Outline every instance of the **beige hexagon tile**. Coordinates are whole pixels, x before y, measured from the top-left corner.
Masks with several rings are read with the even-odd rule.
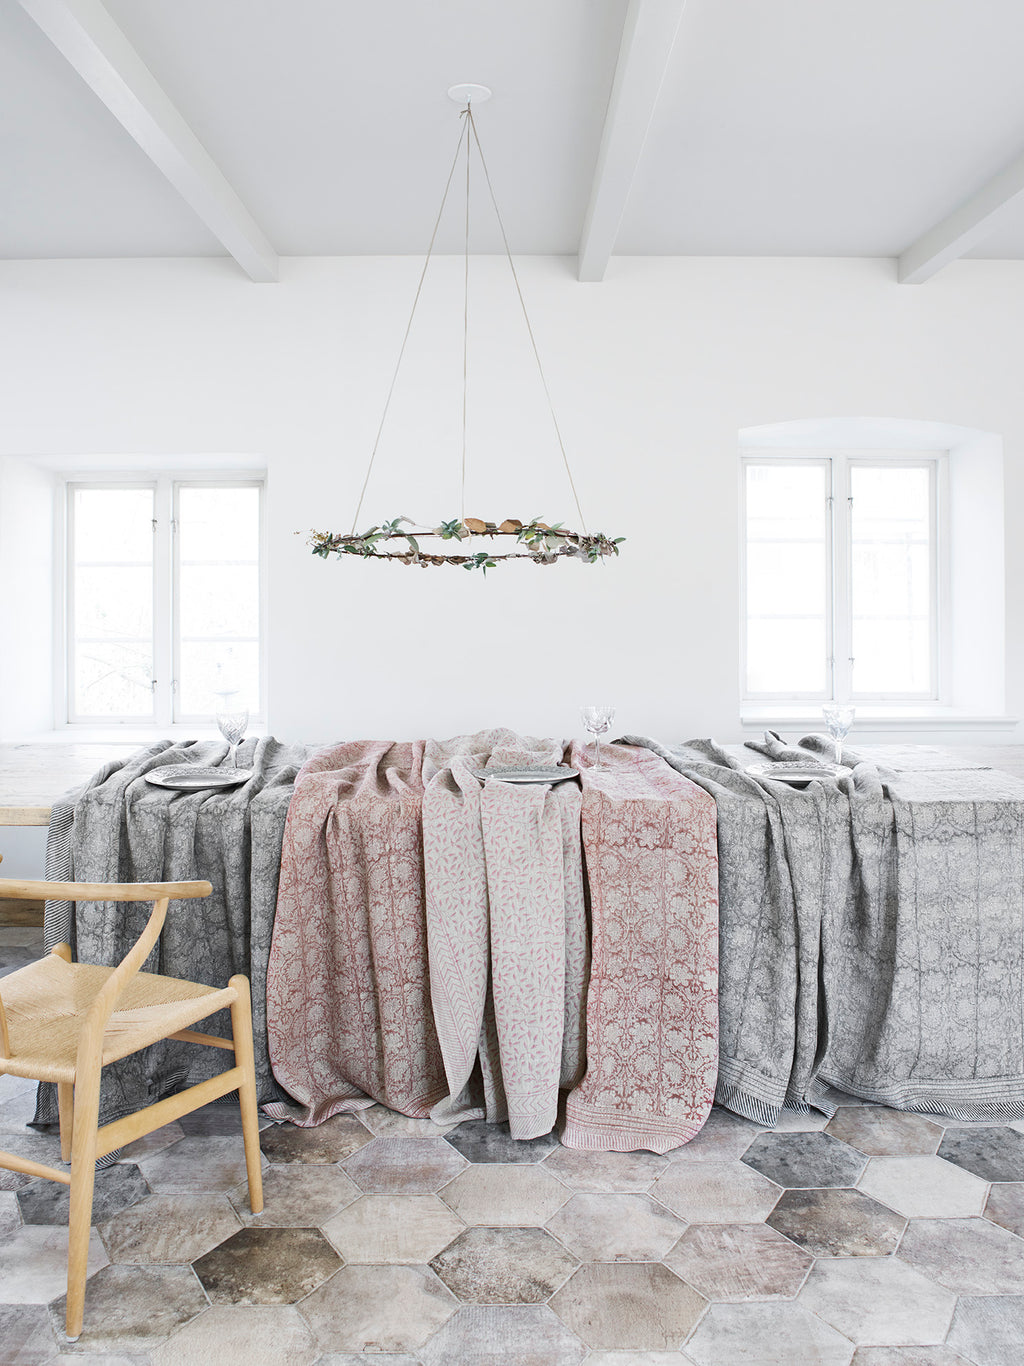
[[[143,1266],[112,1265],[102,1268],[87,1285],[83,1334],[74,1349],[76,1353],[123,1353],[127,1355],[149,1351],[210,1306],[197,1277],[188,1266]],[[51,1321],[62,1343],[67,1299],[63,1295],[49,1305]]]
[[[690,1226],[664,1259],[666,1264],[708,1300],[732,1302],[787,1300],[797,1296],[814,1259],[786,1238],[764,1224],[704,1225]]]
[[[419,1352],[423,1366],[574,1366],[586,1359],[590,1363],[585,1345],[544,1305],[487,1306],[467,1305],[462,1307]]]
[[[245,1179],[245,1163],[243,1143],[240,1137],[195,1135],[188,1137],[141,1161],[138,1165],[153,1192],[159,1194],[226,1193]]]
[[[119,1214],[99,1227],[99,1232],[111,1262],[135,1264],[181,1264],[193,1261],[239,1230],[240,1224],[226,1197],[216,1195],[183,1195],[151,1196]]]
[[[593,1351],[586,1357],[586,1366],[694,1366],[692,1358],[678,1351]]]
[[[441,1251],[463,1231],[465,1224],[448,1206],[435,1196],[381,1196],[367,1195],[361,1197],[322,1226],[322,1231],[348,1264],[424,1264]]]
[[[344,1267],[303,1301],[300,1310],[324,1352],[415,1352],[449,1319],[458,1306],[457,1300],[429,1269],[421,1267],[356,1265]]]
[[[716,1106],[711,1111],[701,1130],[687,1143],[670,1151],[667,1156],[671,1164],[679,1162],[724,1162],[739,1158],[763,1129],[751,1121]]]
[[[623,1262],[660,1261],[685,1230],[686,1224],[645,1194],[578,1193],[548,1223],[546,1228],[582,1261]]]
[[[250,1212],[247,1182],[241,1182],[228,1193],[228,1198],[243,1226],[282,1227],[319,1227],[360,1196],[360,1190],[339,1166],[293,1163],[282,1166],[271,1166],[263,1171],[264,1208],[260,1214],[254,1215]]]
[[[939,1344],[944,1341],[952,1319],[956,1296],[895,1257],[818,1259],[797,1300],[858,1345],[894,1345]]]
[[[164,1150],[185,1137],[185,1132],[178,1121],[173,1122],[139,1138],[121,1149],[121,1159],[138,1162]]]
[[[783,1192],[780,1187],[740,1161],[676,1163],[651,1187],[651,1194],[677,1216],[690,1223],[748,1223],[764,1221]]]
[[[420,1118],[408,1117],[379,1104],[375,1104],[367,1109],[358,1112],[359,1119],[372,1133],[379,1136],[402,1137],[442,1137],[456,1128],[456,1123],[440,1124],[428,1118]]]
[[[319,1358],[319,1349],[310,1329],[296,1309],[284,1306],[259,1306],[247,1307],[215,1306],[202,1313],[152,1352],[152,1366],[197,1366],[201,1363],[231,1363],[251,1362],[255,1366],[311,1366]]]
[[[469,1163],[444,1139],[397,1138],[376,1138],[343,1164],[350,1177],[364,1193],[400,1195],[405,1194],[433,1194],[456,1177]]]
[[[596,1349],[677,1350],[699,1319],[708,1302],[664,1265],[653,1263],[594,1263],[582,1266],[550,1300],[550,1307],[583,1342]]]
[[[66,1227],[47,1225],[35,1225],[16,1228],[10,1237],[0,1242],[0,1300],[5,1303],[47,1303],[65,1291],[67,1282],[67,1262],[68,1232]],[[87,1273],[90,1278],[108,1264],[108,1258],[96,1229],[90,1233]]]
[[[293,1304],[301,1300],[336,1273],[343,1263],[335,1250],[319,1230],[311,1228],[248,1227],[240,1230],[195,1261],[192,1267],[212,1304],[244,1306]]]
[[[17,1200],[13,1192],[0,1192],[0,1240],[5,1240],[22,1226],[22,1220]]]
[[[495,1226],[515,1226],[544,1225],[567,1201],[572,1193],[547,1171],[545,1164],[480,1164],[469,1167],[439,1192],[440,1198],[468,1224]]]
[[[372,1141],[372,1135],[354,1114],[339,1114],[314,1127],[302,1127],[286,1122],[270,1125],[260,1132],[261,1148],[268,1160],[275,1165],[288,1163],[327,1164],[341,1163]]]
[[[947,1345],[892,1347],[857,1347],[851,1366],[974,1366],[974,1364]]]
[[[6,1304],[0,1303],[0,1361],[33,1366],[47,1366],[56,1358],[57,1350],[56,1340],[47,1308],[40,1304]]]
[[[517,1228],[493,1228],[474,1226],[467,1229],[443,1251],[432,1259],[430,1266],[455,1295],[464,1302],[483,1304],[543,1303],[568,1278],[578,1264],[577,1259],[543,1229],[533,1227]]]
[[[988,1193],[988,1184],[972,1174],[936,1156],[872,1157],[857,1183],[859,1189],[908,1218],[969,1217],[983,1212]]]
[[[590,1192],[643,1193],[649,1191],[654,1182],[669,1166],[669,1156],[642,1151],[634,1152],[597,1152],[573,1149],[560,1146],[544,1159],[542,1168],[572,1190]]]
[[[870,1156],[900,1156],[931,1155],[935,1153],[943,1135],[943,1128],[919,1115],[873,1106],[869,1107],[848,1107],[838,1110],[828,1124],[827,1132]]]

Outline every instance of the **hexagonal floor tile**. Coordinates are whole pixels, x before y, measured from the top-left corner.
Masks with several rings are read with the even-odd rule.
[[[260,1305],[291,1304],[305,1297],[342,1266],[342,1260],[323,1234],[312,1228],[249,1228],[240,1230],[194,1263],[194,1270],[213,1304]]]
[[[686,1227],[685,1223],[647,1196],[638,1194],[578,1193],[547,1224],[548,1230],[583,1261],[659,1261],[672,1248]]]
[[[121,1150],[121,1159],[137,1162],[165,1149],[185,1137],[185,1133],[178,1120],[172,1122],[124,1146]]]
[[[650,1194],[683,1220],[693,1223],[750,1223],[764,1220],[771,1211],[782,1192],[780,1187],[739,1161],[725,1163],[674,1163],[652,1186]]]
[[[1024,1295],[1024,1241],[985,1218],[916,1220],[910,1223],[900,1245],[899,1258],[938,1283],[960,1294]]]
[[[224,1194],[245,1179],[245,1164],[243,1143],[240,1137],[212,1137],[196,1135],[184,1139],[139,1162],[139,1168],[154,1193],[166,1194],[211,1192]]]
[[[54,1334],[47,1308],[41,1304],[0,1304],[0,1342],[7,1361],[15,1363],[29,1363],[40,1366],[53,1360],[57,1351]]]
[[[547,1172],[545,1164],[481,1164],[469,1167],[439,1192],[440,1198],[468,1224],[495,1226],[525,1226],[545,1224],[569,1199],[570,1191]]]
[[[964,1128],[948,1130],[939,1146],[937,1155],[987,1182],[1024,1182],[1024,1136],[1009,1127],[986,1126],[979,1128]]]
[[[464,1230],[465,1224],[436,1196],[367,1196],[361,1197],[323,1225],[322,1230],[347,1263],[380,1264],[424,1264],[450,1244]]]
[[[551,1301],[551,1307],[561,1320],[588,1346],[603,1349],[631,1349],[661,1351],[678,1348],[698,1320],[707,1303],[704,1298],[661,1263],[596,1263],[581,1267]]]
[[[874,1345],[940,1344],[944,1341],[951,1320],[956,1297],[896,1257],[842,1259],[821,1259],[814,1264],[798,1301],[857,1344]]]
[[[654,1182],[669,1166],[669,1156],[642,1151],[634,1152],[596,1152],[559,1146],[543,1161],[543,1168],[572,1190],[595,1192],[603,1191],[629,1193],[643,1193],[649,1191]]]
[[[1024,1183],[1005,1183],[992,1186],[984,1211],[985,1217],[1020,1237],[1024,1237]]]
[[[815,1256],[838,1256],[842,1257],[885,1256],[895,1252],[907,1220],[859,1191],[843,1188],[829,1188],[818,1190],[794,1189],[785,1191],[766,1223]]]
[[[263,1174],[264,1209],[258,1216],[250,1212],[247,1182],[240,1183],[228,1193],[228,1198],[241,1223],[246,1226],[275,1227],[319,1227],[361,1195],[360,1190],[344,1171],[336,1166],[294,1163],[284,1166],[267,1168]]]
[[[854,1348],[842,1335],[798,1305],[788,1304],[713,1304],[687,1344],[686,1352],[697,1366],[793,1366],[797,1363],[812,1363],[816,1366],[849,1366]]]
[[[788,1188],[848,1187],[854,1185],[866,1165],[865,1156],[826,1133],[812,1132],[791,1134],[764,1133],[757,1137],[744,1153],[742,1161],[778,1185]]]
[[[202,1362],[250,1362],[265,1366],[313,1366],[319,1355],[319,1349],[310,1330],[295,1308],[257,1306],[246,1308],[215,1306],[201,1314],[152,1353],[152,1366],[195,1366]]]
[[[668,1156],[670,1162],[712,1161],[719,1162],[738,1159],[762,1130],[751,1121],[740,1117],[715,1105],[701,1130],[687,1143],[671,1151]]]
[[[0,1192],[0,1239],[6,1238],[22,1227],[22,1221],[16,1197],[14,1192]]]
[[[947,1344],[977,1366],[1021,1366],[1021,1345],[1024,1340],[1024,1296],[964,1296],[958,1303]]]
[[[511,1138],[508,1123],[492,1124],[479,1120],[462,1122],[446,1136],[446,1141],[471,1163],[526,1163],[539,1162],[560,1145],[555,1131],[531,1140],[518,1140]]]
[[[458,1301],[428,1268],[404,1266],[355,1266],[345,1267],[303,1301],[301,1311],[324,1352],[414,1352],[443,1325],[458,1307]]]
[[[430,1262],[432,1269],[461,1301],[482,1304],[523,1304],[544,1302],[563,1284],[578,1264],[577,1259],[541,1228],[492,1228],[479,1226],[468,1229]]]
[[[0,1295],[5,1303],[46,1303],[65,1290],[67,1281],[67,1260],[68,1232],[66,1227],[33,1226],[19,1228],[0,1245]],[[108,1264],[108,1258],[95,1228],[90,1235],[87,1274],[92,1277]]]
[[[813,1258],[764,1224],[741,1224],[737,1225],[696,1225],[688,1228],[664,1260],[667,1265],[708,1300],[734,1302],[791,1299],[797,1295],[813,1262]]]
[[[352,1115],[342,1114],[333,1117],[318,1126],[307,1128],[283,1122],[269,1126],[260,1132],[260,1148],[272,1164],[298,1163],[319,1164],[336,1164],[344,1161],[370,1142],[373,1136],[363,1124]]]
[[[92,1223],[98,1225],[136,1204],[150,1194],[150,1189],[138,1167],[132,1163],[119,1163],[95,1172]],[[70,1191],[68,1186],[49,1180],[38,1180],[19,1190],[16,1196],[25,1224],[67,1226],[70,1207]]]
[[[964,1357],[947,1346],[926,1346],[898,1347],[859,1347],[855,1352],[851,1366],[973,1366]]]
[[[110,1260],[115,1263],[142,1264],[181,1264],[194,1261],[239,1230],[239,1222],[226,1198],[218,1195],[191,1195],[152,1196],[101,1225],[99,1231]]]
[[[92,1278],[87,1288],[83,1335],[75,1347],[75,1352],[122,1353],[130,1358],[132,1353],[147,1352],[208,1307],[209,1302],[189,1266],[135,1266],[117,1265],[105,1267]],[[59,1342],[64,1342],[66,1296],[50,1303],[49,1312]]]
[[[457,1176],[467,1165],[465,1159],[444,1139],[399,1138],[377,1138],[344,1163],[344,1169],[363,1193],[396,1195],[407,1194],[433,1194]]]
[[[919,1115],[878,1107],[856,1107],[840,1108],[829,1122],[825,1131],[869,1156],[896,1156],[929,1155],[935,1154],[944,1131],[937,1125]]]
[[[398,1137],[443,1137],[455,1127],[454,1123],[439,1124],[428,1118],[420,1118],[405,1116],[380,1104],[376,1104],[358,1112],[359,1119],[374,1135]]]
[[[468,1305],[461,1308],[419,1352],[423,1366],[505,1366],[514,1362],[516,1366],[574,1366],[585,1358],[587,1349],[550,1309],[542,1305],[487,1306]]]
[[[937,1156],[871,1158],[857,1184],[860,1190],[907,1217],[968,1217],[982,1212],[987,1196],[987,1184],[977,1177]]]

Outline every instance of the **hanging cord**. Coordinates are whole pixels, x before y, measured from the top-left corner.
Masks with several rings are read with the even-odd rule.
[[[355,534],[357,524],[369,482],[384,426],[386,420],[417,307],[451,185],[458,162],[464,137],[467,143],[467,166],[469,141],[467,132],[469,119],[462,126],[452,165],[447,180],[420,277],[381,418],[373,445],[365,478],[362,487],[352,524],[351,534]],[[465,459],[465,448],[463,454],[463,470]]]
[[[482,147],[477,132],[471,109],[467,108],[469,126],[476,146],[490,196],[501,234],[509,266],[517,293],[556,435],[583,532],[587,534],[586,523],[552,400],[509,245],[507,235],[494,192]]]
[[[470,240],[470,161],[471,141],[467,132],[466,141],[466,194],[465,217],[464,282],[463,386],[461,475],[460,492],[460,521],[465,522],[465,490],[467,435],[468,363],[468,328]],[[463,115],[466,119],[463,131],[467,130],[472,121],[471,105],[469,101]]]

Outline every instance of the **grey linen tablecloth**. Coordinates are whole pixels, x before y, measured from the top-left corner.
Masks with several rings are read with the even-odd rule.
[[[782,1107],[832,1109],[827,1085],[891,1106],[964,1118],[1004,1118],[1024,1113],[1024,783],[992,769],[964,765],[931,749],[875,747],[869,753],[845,751],[853,775],[814,781],[802,788],[746,774],[742,760],[706,739],[668,748],[646,738],[625,737],[623,743],[648,747],[715,797],[718,810],[721,949],[719,1103],[767,1124],[776,1122]],[[832,750],[824,737],[805,737],[800,747],[822,757]],[[770,743],[754,747],[782,759]]]
[[[47,851],[47,878],[98,882],[208,879],[214,887],[209,899],[172,903],[161,938],[144,969],[221,987],[235,973],[245,973],[251,980],[257,1081],[261,1103],[283,1096],[270,1071],[266,1039],[266,970],[275,911],[284,825],[296,773],[315,746],[282,744],[272,737],[246,739],[237,749],[236,766],[255,770],[245,785],[222,791],[179,792],[149,785],[145,773],[172,764],[221,765],[228,751],[224,742],[157,742],[105,767],[54,805]],[[105,1123],[223,1070],[221,1052],[171,1040],[105,1068],[100,1117]],[[143,926],[151,908],[113,903],[83,903],[77,913],[69,903],[47,903],[45,923],[47,948],[62,940],[71,943],[80,961],[114,965],[125,955]],[[55,1088],[40,1086],[36,1123],[56,1123]],[[226,1010],[196,1027],[229,1038],[230,1024]]]

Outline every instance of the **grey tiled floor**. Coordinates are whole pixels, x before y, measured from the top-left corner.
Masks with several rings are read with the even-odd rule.
[[[516,1145],[501,1129],[475,1124],[449,1130],[375,1108],[310,1130],[271,1125],[263,1129],[267,1210],[256,1219],[248,1211],[240,1135],[234,1108],[218,1105],[143,1139],[98,1179],[85,1333],[76,1345],[62,1338],[67,1199],[63,1188],[0,1173],[0,1366],[79,1362],[106,1366],[519,1366],[1019,1366],[1024,1360],[1024,1125],[959,1125],[841,1098],[835,1118],[788,1116],[774,1134],[717,1109],[695,1142],[672,1154],[593,1154],[565,1149],[552,1140]],[[31,1084],[0,1077],[0,1145],[53,1161],[54,1138],[29,1128],[35,1098]],[[14,948],[0,939],[0,972]]]

